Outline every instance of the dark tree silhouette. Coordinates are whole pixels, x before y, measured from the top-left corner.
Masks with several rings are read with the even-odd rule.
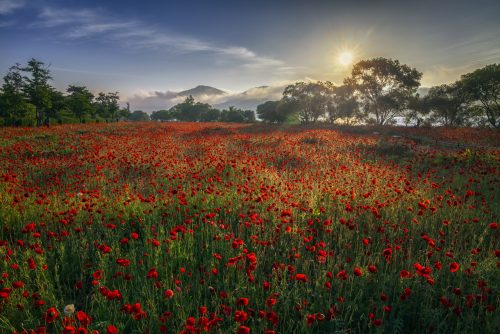
[[[344,83],[353,88],[360,99],[368,121],[372,114],[375,118],[372,120],[377,124],[382,125],[390,123],[406,108],[410,98],[416,91],[420,84],[422,73],[406,65],[402,64],[397,60],[382,58],[373,58],[375,59],[364,60],[355,64],[350,77],[345,79]]]

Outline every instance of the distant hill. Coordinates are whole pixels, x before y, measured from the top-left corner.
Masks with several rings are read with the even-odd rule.
[[[228,93],[224,91],[210,86],[201,85],[199,85],[194,88],[182,91],[177,93],[177,96],[187,96],[191,95],[194,97],[201,96],[205,96],[224,95]]]
[[[217,108],[222,109],[234,106],[238,108],[255,110],[258,105],[270,100],[279,100],[286,85],[268,86],[262,86],[254,87],[242,92],[230,93],[214,87],[203,85],[198,85],[196,87],[178,92],[172,91],[154,91],[145,96],[136,95],[129,100],[134,109],[141,110],[148,112],[155,110],[166,109],[184,101],[187,96],[192,95],[196,102],[201,102],[208,103]]]

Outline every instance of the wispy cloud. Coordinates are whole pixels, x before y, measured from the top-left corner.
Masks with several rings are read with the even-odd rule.
[[[0,0],[0,14],[5,15],[25,6],[25,2],[21,0]]]
[[[433,61],[437,65],[427,66],[423,71],[422,86],[430,86],[442,83],[450,83],[459,79],[461,75],[488,64],[500,61],[500,32],[495,30],[484,34],[465,37],[459,42],[454,43],[437,48],[433,50],[435,54]]]
[[[260,55],[242,46],[222,45],[175,33],[167,32],[139,21],[133,21],[121,20],[102,15],[99,11],[87,9],[79,10],[57,9],[46,7],[41,10],[34,25],[39,28],[57,28],[64,27],[63,32],[58,36],[70,40],[96,38],[107,42],[112,41],[126,48],[142,50],[146,49],[174,53],[208,53],[239,61],[244,68],[259,69],[273,67],[284,67],[284,61]]]

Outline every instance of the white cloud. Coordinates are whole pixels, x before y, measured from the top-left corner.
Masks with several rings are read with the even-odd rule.
[[[90,10],[77,10],[55,9],[48,7],[42,9],[38,15],[38,20],[33,25],[37,27],[43,27],[47,28],[56,27],[67,24],[76,26],[84,24],[89,24],[96,20],[96,16],[94,12]]]
[[[0,14],[5,15],[25,6],[25,2],[21,0],[0,0]]]
[[[101,14],[95,10],[84,9],[79,10],[56,9],[48,7],[41,10],[38,16],[38,21],[33,24],[37,27],[50,28],[62,27],[63,32],[59,36],[68,39],[99,38],[105,41],[112,41],[122,46],[133,49],[141,50],[145,49],[178,53],[191,53],[204,52],[224,56],[229,59],[238,60],[243,67],[254,69],[258,69],[274,67],[285,67],[283,61],[268,57],[262,56],[242,46],[225,46],[174,33],[166,32],[138,21],[127,21],[110,18]]]

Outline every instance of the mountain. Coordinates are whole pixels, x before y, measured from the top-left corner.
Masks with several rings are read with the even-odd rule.
[[[270,100],[279,100],[286,85],[266,86],[262,86],[254,87],[242,92],[235,93],[231,93],[209,86],[203,85],[199,85],[194,88],[178,92],[172,91],[154,91],[133,95],[128,101],[135,110],[141,110],[149,112],[162,109],[167,109],[175,105],[184,101],[187,96],[192,95],[196,102],[208,103],[217,108],[222,109],[234,106],[238,108],[255,110],[258,105]]]
[[[224,91],[210,86],[200,85],[199,85],[194,88],[182,91],[177,93],[177,96],[188,97],[186,96],[192,95],[193,97],[202,96],[209,96],[224,95],[228,93]]]

